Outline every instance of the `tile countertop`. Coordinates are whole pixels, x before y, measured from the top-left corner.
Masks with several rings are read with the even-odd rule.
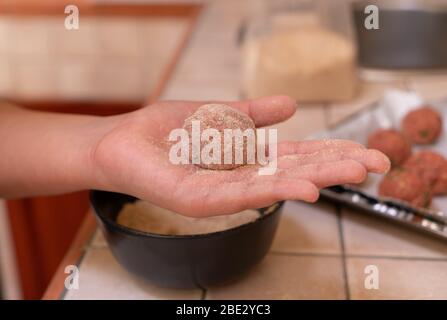
[[[161,289],[141,282],[125,271],[112,256],[100,232],[96,232],[93,239],[84,250],[83,257],[79,263],[80,270],[79,289],[67,291],[60,295],[65,299],[326,299],[447,299],[447,244],[349,209],[322,202],[312,205],[296,202],[287,202],[272,248],[263,261],[244,278],[233,284],[204,291],[196,290],[189,291]],[[223,100],[239,99],[238,49],[235,42],[237,30],[248,10],[246,1],[211,1],[205,8],[193,37],[163,95],[162,99]],[[447,76],[416,76],[408,75],[397,81],[366,83],[361,84],[361,93],[355,101],[341,104],[302,106],[292,119],[278,126],[279,138],[300,139],[342,119],[380,97],[384,90],[394,88],[418,91],[425,99],[438,98],[446,93]],[[369,264],[379,267],[379,290],[364,289],[365,269]],[[221,50],[211,44],[217,41],[227,50]]]

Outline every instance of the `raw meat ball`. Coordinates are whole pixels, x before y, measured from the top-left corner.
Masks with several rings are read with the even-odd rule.
[[[368,137],[368,148],[376,149],[384,153],[390,159],[392,166],[397,166],[402,164],[411,154],[411,146],[407,139],[397,131],[390,129],[381,129],[377,131]]]
[[[192,128],[192,121],[200,121],[200,134],[206,129],[215,129],[220,133],[221,141],[221,152],[219,164],[209,163],[203,163],[202,157],[197,165],[202,168],[216,170],[226,170],[233,169],[248,163],[247,151],[248,145],[248,139],[244,137],[238,145],[235,138],[229,147],[225,148],[224,141],[224,129],[239,129],[243,132],[248,129],[253,130],[254,139],[256,139],[256,132],[255,125],[251,118],[246,114],[225,104],[207,104],[200,107],[189,117],[185,121],[183,126],[189,133],[191,138]],[[242,147],[243,153],[243,163],[237,163],[236,154],[236,150],[241,150]],[[225,163],[225,153],[232,159],[231,163]],[[201,151],[209,142],[207,141],[201,141]],[[190,149],[192,152],[192,139],[190,140]]]
[[[436,141],[440,135],[442,131],[442,119],[439,113],[430,107],[426,106],[410,112],[406,115],[402,121],[401,127],[404,135],[412,142],[418,144],[428,144],[432,143]]]
[[[419,176],[412,172],[402,168],[398,168],[391,171],[384,177],[379,186],[379,194],[380,196],[392,198],[404,201],[416,207],[427,207],[430,205],[432,196],[429,185],[426,184]]]
[[[441,171],[440,175],[439,175],[437,180],[433,187],[433,194],[438,195],[446,195],[447,193],[447,160]]]
[[[445,165],[446,161],[444,157],[436,152],[430,151],[421,151],[413,155],[405,162],[404,167],[408,170],[413,172],[422,178],[425,182],[431,186],[434,186]]]

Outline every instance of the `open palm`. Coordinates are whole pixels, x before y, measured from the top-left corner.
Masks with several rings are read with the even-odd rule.
[[[368,150],[355,142],[339,140],[328,140],[293,142],[279,142],[278,147],[278,169],[274,175],[268,176],[258,175],[258,166],[246,166],[231,170],[207,170],[191,165],[174,165],[169,160],[169,151],[170,145],[167,139],[171,130],[182,127],[184,120],[194,112],[204,102],[158,102],[140,110],[114,118],[106,132],[99,137],[93,152],[93,158],[97,174],[96,179],[99,188],[112,191],[130,194],[158,205],[185,215],[197,217],[234,213],[245,209],[264,207],[277,201],[291,199],[312,202],[317,200],[320,188],[338,184],[362,182],[366,177],[368,171],[382,173],[389,169],[389,161],[383,154],[375,150]],[[277,96],[250,101],[225,103],[248,114],[258,127],[274,124],[288,119],[295,111],[295,103],[289,97]]]

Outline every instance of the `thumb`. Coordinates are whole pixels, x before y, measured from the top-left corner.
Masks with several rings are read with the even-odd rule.
[[[290,118],[295,113],[297,106],[296,101],[287,96],[268,96],[252,100],[227,103],[232,107],[236,108],[248,114],[252,119],[257,127],[266,126],[282,122]]]

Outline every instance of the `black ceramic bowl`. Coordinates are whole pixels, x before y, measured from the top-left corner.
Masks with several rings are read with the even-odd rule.
[[[283,202],[259,210],[261,217],[255,221],[228,230],[206,234],[179,236],[160,235],[137,231],[117,224],[115,220],[123,205],[130,202],[134,202],[136,198],[122,194],[100,191],[92,191],[90,197],[96,217],[111,250],[118,261],[122,265],[130,272],[142,277],[159,286],[175,288],[203,288],[232,281],[240,277],[265,256],[272,242],[278,224]]]

